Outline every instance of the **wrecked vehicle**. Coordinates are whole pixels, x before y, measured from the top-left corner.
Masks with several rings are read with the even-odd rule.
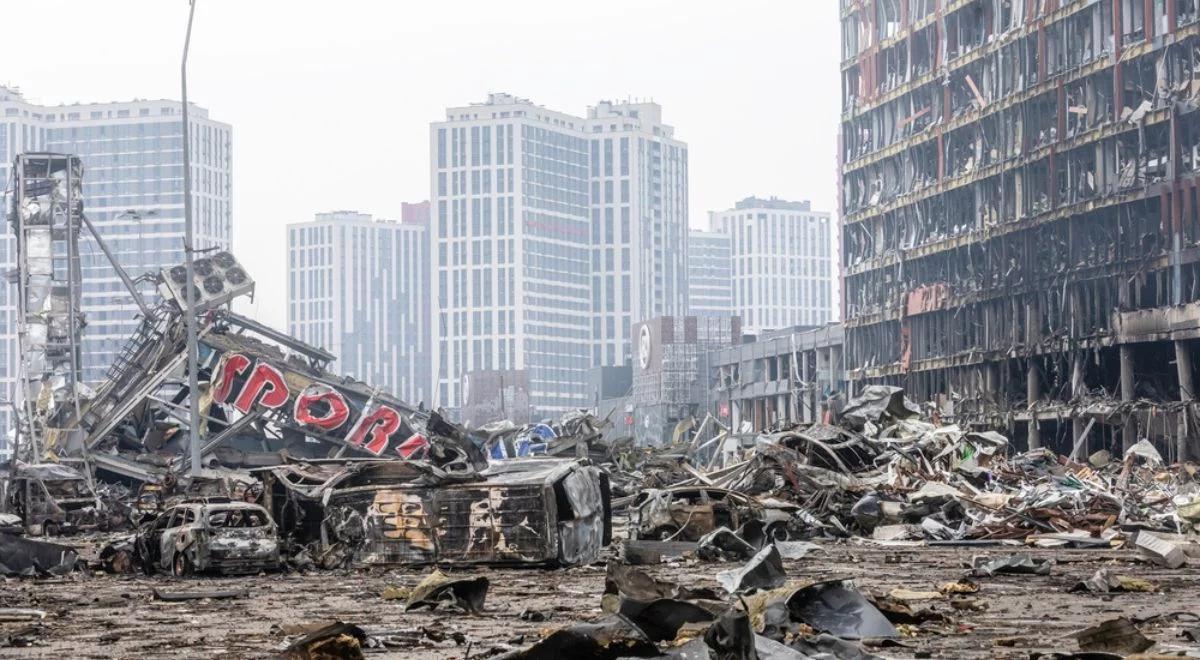
[[[777,540],[786,540],[799,531],[792,515],[796,508],[779,502],[764,502],[740,492],[723,488],[699,486],[679,486],[670,488],[643,490],[634,500],[636,538],[642,540],[698,541],[705,535],[719,528],[740,529],[748,526],[755,527],[755,534],[764,534]]]
[[[581,460],[538,458],[503,460],[472,476],[447,474],[425,462],[374,460],[302,461],[264,470],[264,502],[294,542],[315,547],[314,557],[335,554],[353,566],[449,563],[576,565],[594,561],[611,540],[611,497],[607,474]]]
[[[276,569],[281,565],[277,528],[266,509],[258,505],[221,498],[208,498],[185,502],[169,508],[140,527],[136,536],[134,550],[135,560],[148,574],[163,570],[179,577],[209,571],[223,574],[244,574]]]
[[[97,510],[98,499],[82,473],[67,465],[51,463],[35,464],[18,463],[14,477],[9,480],[6,506],[9,510],[22,518],[31,533],[51,536],[105,523]]]

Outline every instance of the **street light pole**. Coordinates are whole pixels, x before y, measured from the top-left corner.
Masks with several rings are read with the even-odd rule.
[[[192,210],[193,205],[191,185],[190,132],[187,90],[187,63],[192,25],[196,0],[189,0],[189,13],[181,66],[184,180],[184,251],[186,275],[185,292],[186,309],[185,313],[190,420],[189,435],[190,471],[192,478],[201,475],[200,436],[199,429],[202,419],[200,412],[200,398],[198,388],[198,357],[193,256],[194,248],[194,238]]]

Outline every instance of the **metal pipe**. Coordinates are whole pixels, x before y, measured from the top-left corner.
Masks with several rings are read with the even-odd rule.
[[[194,245],[190,134],[187,88],[187,62],[196,0],[189,0],[189,13],[181,66],[181,82],[183,137],[184,193],[184,251],[186,275],[185,292],[186,307],[185,311],[189,400],[191,419],[189,426],[190,473],[194,478],[201,475],[200,418],[200,399],[198,381],[198,360],[193,253]]]
[[[66,221],[68,300],[68,311],[67,326],[69,347],[71,358],[69,385],[71,389],[70,395],[77,426],[81,416],[78,385],[81,374],[81,357],[77,327],[77,321],[80,313],[79,302],[81,295],[82,279],[78,262],[78,228],[74,220],[76,201],[73,194],[75,181],[74,158],[68,157],[66,161],[66,196],[67,204]]]
[[[1027,363],[1026,381],[1027,403],[1029,418],[1027,433],[1027,444],[1029,451],[1041,448],[1040,429],[1038,425],[1037,404],[1040,398],[1040,376],[1037,365],[1033,358],[1028,358]]]
[[[1136,442],[1137,418],[1137,411],[1133,410],[1131,405],[1135,398],[1135,382],[1133,348],[1127,344],[1123,344],[1119,346],[1120,387],[1121,399],[1124,404],[1131,404],[1126,406],[1125,418],[1122,427],[1122,451],[1126,451]]]
[[[80,214],[83,222],[113,267],[118,276],[131,295],[141,311],[144,317],[150,318],[153,314],[150,308],[144,300],[133,281],[118,261],[98,231],[85,214]],[[127,211],[118,214],[116,218],[131,216],[140,217]]]

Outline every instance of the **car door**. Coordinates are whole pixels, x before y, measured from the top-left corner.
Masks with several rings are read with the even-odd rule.
[[[137,539],[137,544],[143,560],[148,566],[157,568],[160,564],[160,550],[162,533],[175,509],[166,509],[153,519],[144,523]]]
[[[184,507],[176,507],[170,510],[170,514],[164,527],[158,536],[157,548],[158,554],[157,565],[166,570],[170,570],[174,557],[175,538],[183,515]]]

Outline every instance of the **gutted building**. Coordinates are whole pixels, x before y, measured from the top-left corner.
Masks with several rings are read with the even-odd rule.
[[[842,229],[846,358],[852,382],[903,384],[913,399],[937,402],[958,420],[1004,427],[1033,446],[1046,445],[1081,456],[1101,448],[1119,449],[1145,437],[1154,440],[1169,461],[1188,451],[1196,458],[1193,341],[1200,333],[1200,201],[1195,180],[1200,159],[1199,77],[1200,37],[1196,0],[841,0],[843,112],[839,155]]]
[[[709,409],[723,425],[739,430],[745,422],[756,432],[763,431],[776,424],[823,421],[831,407],[836,411],[844,392],[843,331],[838,323],[815,328],[799,326],[774,332],[740,344],[711,351],[708,357],[710,390],[716,401]]]

